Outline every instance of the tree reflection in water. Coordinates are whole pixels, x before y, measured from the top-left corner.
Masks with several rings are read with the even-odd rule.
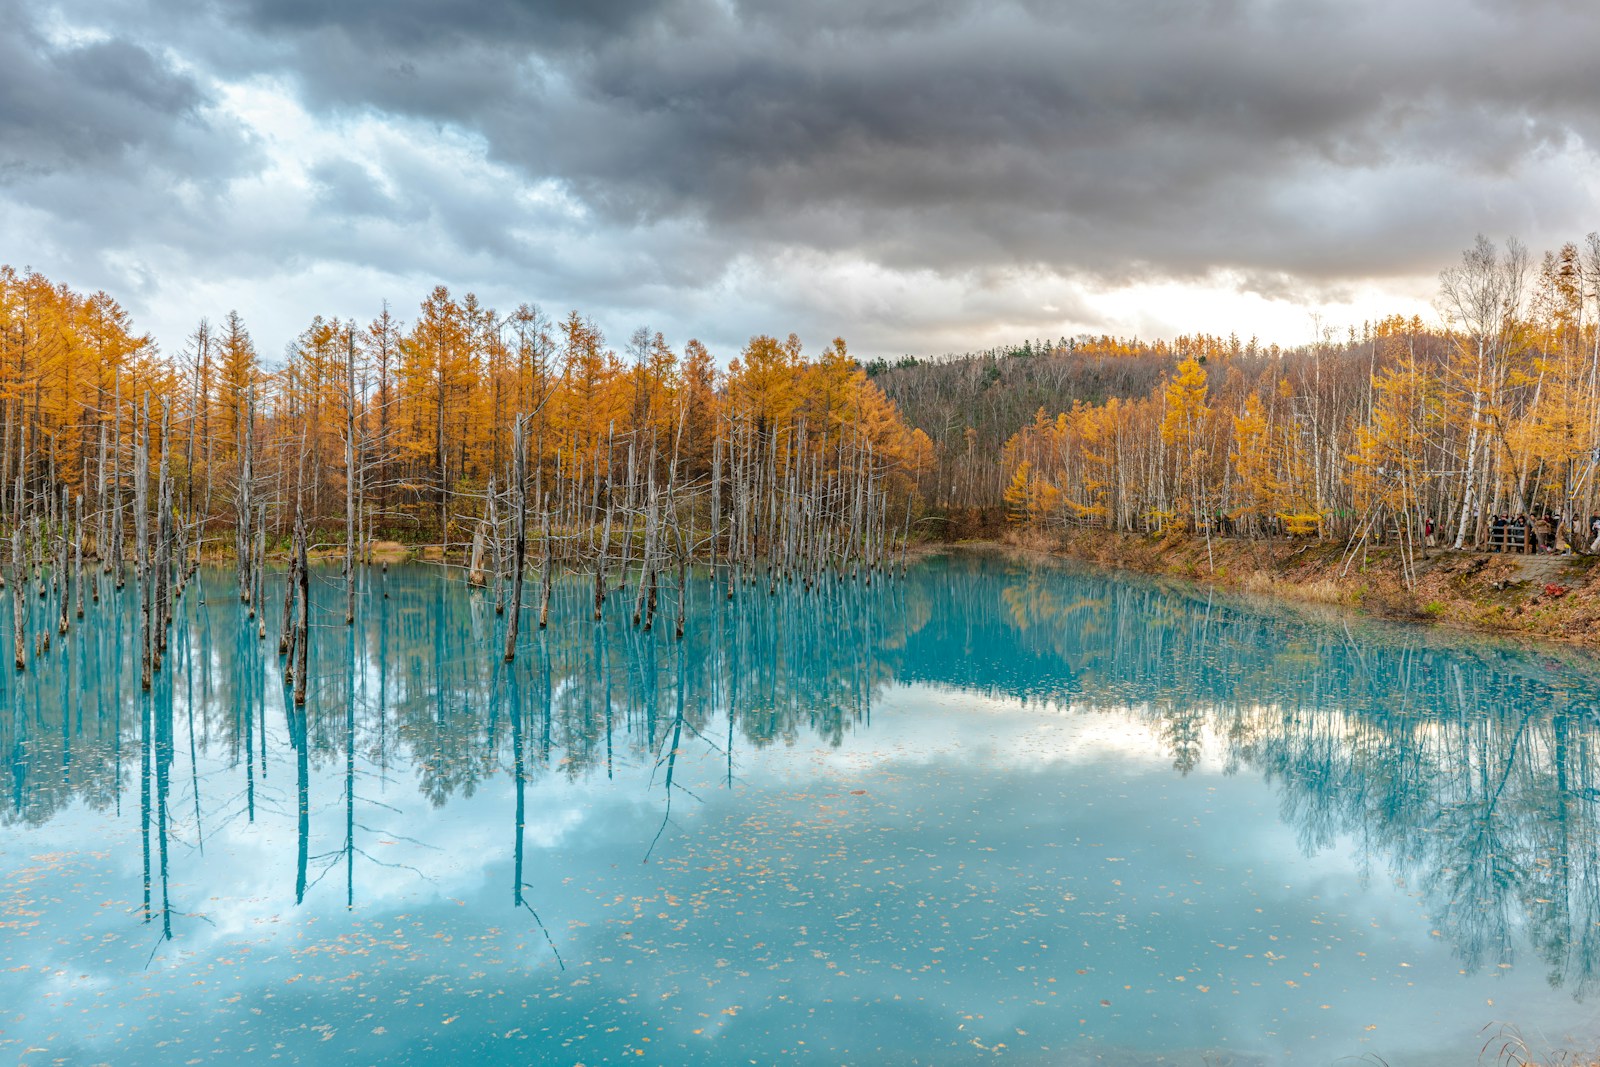
[[[590,587],[558,584],[550,628],[524,627],[525,654],[506,665],[495,651],[504,623],[481,596],[422,567],[363,573],[363,606],[352,629],[343,626],[337,581],[319,583],[313,623],[311,693],[302,712],[287,699],[277,661],[217,576],[204,579],[217,595],[187,600],[173,630],[174,653],[148,696],[130,687],[131,593],[114,596],[26,674],[12,678],[0,724],[0,823],[41,826],[71,803],[111,812],[131,790],[139,796],[144,879],[142,915],[168,937],[185,904],[171,900],[172,863],[201,863],[206,836],[277,803],[293,808],[297,828],[296,901],[331,870],[342,869],[347,906],[357,903],[361,863],[379,863],[360,839],[403,834],[377,793],[404,767],[433,806],[472,794],[492,775],[515,782],[513,905],[535,913],[523,871],[528,783],[554,775],[572,781],[614,774],[619,764],[656,767],[651,787],[664,834],[673,834],[676,758],[691,747],[725,761],[725,786],[738,789],[740,752],[813,735],[837,745],[852,731],[869,729],[875,699],[894,683],[922,683],[1139,722],[1168,748],[1177,774],[1210,760],[1232,773],[1258,773],[1275,787],[1281,817],[1309,854],[1350,838],[1369,867],[1414,886],[1467,971],[1510,963],[1523,934],[1549,971],[1549,982],[1580,996],[1593,987],[1600,953],[1596,756],[1600,676],[1585,654],[1472,640],[1422,629],[1310,617],[1177,588],[979,554],[929,560],[901,581],[821,584],[812,590],[745,585],[731,602],[702,576],[692,581],[685,639],[634,630],[622,610],[589,622]],[[333,766],[344,776],[334,848],[315,851],[313,771]],[[271,750],[292,750],[296,783],[286,802],[263,792]],[[175,724],[182,722],[189,765],[174,796]],[[237,773],[225,781],[196,773],[200,758],[223,758]]]

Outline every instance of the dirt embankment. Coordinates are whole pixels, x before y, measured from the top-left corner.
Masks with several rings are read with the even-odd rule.
[[[1400,546],[1392,544],[1351,547],[1342,542],[1218,538],[1209,543],[1187,537],[1156,537],[1083,529],[1059,535],[1008,531],[1005,542],[1107,566],[1210,583],[1219,587],[1303,602],[1331,604],[1385,617],[1441,622],[1476,629],[1600,645],[1600,557],[1568,555],[1511,555],[1441,550],[1417,551],[1409,566]]]

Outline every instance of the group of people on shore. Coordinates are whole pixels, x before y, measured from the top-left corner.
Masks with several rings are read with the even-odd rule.
[[[1525,514],[1500,513],[1491,517],[1485,532],[1484,550],[1496,553],[1571,553],[1572,546],[1567,527],[1559,513],[1543,512],[1530,517]],[[1590,515],[1585,541],[1591,551],[1600,551],[1600,515]],[[1424,523],[1425,542],[1430,548],[1438,544],[1441,526],[1430,516]],[[1577,526],[1573,523],[1573,533],[1577,535]]]
[[[1561,523],[1553,522],[1549,514],[1540,514],[1532,518],[1520,513],[1515,515],[1501,514],[1493,516],[1490,522],[1487,548],[1489,552],[1529,553],[1558,551],[1570,553],[1570,547]]]

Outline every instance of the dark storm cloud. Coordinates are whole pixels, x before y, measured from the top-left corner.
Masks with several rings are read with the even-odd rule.
[[[1014,263],[1107,277],[1195,275],[1218,266],[1320,277],[1413,272],[1460,246],[1463,231],[1535,224],[1506,185],[1523,182],[1547,153],[1598,143],[1596,83],[1600,14],[1582,5],[1288,3],[1243,1],[1008,5],[905,0],[882,5],[666,1],[654,4],[321,4],[258,2],[234,23],[237,34],[266,35],[309,98],[329,107],[369,107],[456,122],[486,137],[492,154],[531,177],[559,177],[604,218],[623,225],[660,218],[693,218],[741,246],[798,246],[857,253],[893,266],[958,270]],[[1570,214],[1587,194],[1556,184],[1539,190],[1549,217]]]
[[[226,9],[227,31],[223,36],[194,42],[194,47],[248,69],[283,70],[296,74],[309,102],[332,108],[366,108],[460,122],[470,127],[498,108],[520,109],[539,99],[541,74],[530,61],[537,56],[578,57],[617,40],[637,39],[642,29],[671,17],[670,0],[555,0],[546,3],[505,0],[456,5],[417,0],[331,4],[310,0],[257,0]]]
[[[144,45],[121,39],[52,43],[38,23],[38,7],[13,0],[0,0],[0,182],[68,170],[108,171],[132,162],[181,165],[194,170],[213,171],[218,161],[196,148],[196,135],[207,127],[201,110],[207,99],[192,76],[179,72]]]
[[[311,168],[310,177],[319,188],[318,203],[333,216],[341,218],[385,217],[394,216],[402,207],[381,188],[380,184],[367,169],[348,159],[338,159],[318,163]]]
[[[266,34],[333,31],[383,47],[425,51],[436,47],[496,41],[509,45],[561,48],[580,46],[628,32],[633,26],[652,17],[660,3],[625,0],[492,0],[467,4],[442,5],[434,0],[401,0],[331,4],[316,0],[252,0],[233,8],[252,30]]]

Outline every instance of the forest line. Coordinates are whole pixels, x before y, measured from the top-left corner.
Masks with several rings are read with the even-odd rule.
[[[342,547],[346,625],[354,623],[357,569],[380,535],[438,545],[474,585],[492,586],[495,611],[507,617],[503,658],[513,660],[525,608],[545,627],[558,574],[592,575],[594,618],[613,597],[645,631],[667,611],[683,637],[688,568],[707,564],[733,598],[735,585],[865,578],[903,562],[911,531],[913,475],[929,450],[837,340],[810,359],[796,338],[757,336],[722,370],[695,340],[679,356],[659,333],[636,332],[622,357],[575,311],[557,325],[528,304],[506,316],[437,286],[407,329],[385,308],[368,326],[317,316],[274,367],[259,358],[240,317],[231,311],[217,330],[203,319],[175,356],[135,332],[114,299],[0,268],[0,518],[9,528],[15,666],[47,652],[52,628],[64,636],[106,579],[122,589],[131,564],[140,607],[137,640],[143,689],[160,670],[176,603],[203,556],[233,557],[240,598],[264,641],[270,612],[296,705],[306,702],[311,557]],[[281,611],[266,602],[269,539],[288,545]]]
[[[1398,539],[1402,544],[1486,547],[1505,537],[1499,520],[1552,521],[1552,538],[1584,551],[1594,541],[1590,520],[1600,506],[1600,234],[1533,259],[1515,240],[1502,249],[1482,237],[1439,277],[1440,325],[1395,315],[1294,350],[1204,335],[1154,345],[1102,337],[981,354],[934,364],[905,361],[874,375],[913,423],[930,429],[937,461],[919,484],[929,497],[954,506],[980,507],[1004,501],[1010,520],[1045,529],[1085,525],[1123,531]],[[999,442],[1004,431],[1000,463],[985,457]],[[951,422],[952,410],[975,412],[977,417]]]
[[[131,459],[132,413],[146,398],[170,419],[172,460],[181,508],[200,522],[235,518],[242,494],[260,500],[269,489],[280,534],[289,521],[283,499],[312,525],[344,525],[348,485],[361,487],[364,529],[409,540],[462,541],[482,514],[489,484],[507,479],[518,415],[526,420],[530,479],[616,483],[631,446],[638,476],[693,483],[709,477],[718,444],[755,436],[785,466],[802,446],[837,466],[841,438],[852,461],[855,448],[871,449],[875,466],[901,473],[925,461],[926,440],[910,430],[837,341],[812,359],[795,338],[755,337],[723,370],[699,341],[689,340],[680,356],[659,333],[635,332],[620,355],[576,310],[557,324],[531,304],[504,315],[440,286],[424,297],[409,327],[385,306],[369,323],[317,315],[274,366],[260,356],[240,315],[231,311],[217,325],[202,319],[177,353],[164,353],[107,293],[83,295],[41,276],[0,266],[0,476],[9,490],[21,479],[29,500],[60,484],[92,499],[118,454]]]
[[[83,295],[34,273],[0,272],[0,522],[42,512],[59,523],[82,497],[96,557],[123,554],[119,522],[139,494],[133,469],[167,463],[173,513],[194,553],[207,538],[238,556],[244,593],[256,542],[305,526],[309,540],[364,547],[380,536],[457,549],[482,581],[513,581],[513,543],[572,569],[649,569],[729,557],[773,573],[882,564],[923,518],[961,507],[1004,507],[1013,521],[1047,529],[1075,525],[1130,531],[1388,538],[1469,547],[1488,543],[1499,515],[1550,516],[1574,549],[1589,547],[1588,516],[1600,511],[1600,235],[1533,259],[1522,245],[1479,241],[1440,275],[1441,325],[1395,315],[1296,349],[1204,335],[1161,342],[1085,337],[936,360],[858,363],[839,339],[811,358],[796,338],[754,337],[724,368],[698,340],[676,351],[661,334],[638,330],[618,353],[578,311],[557,322],[527,303],[506,315],[438,286],[405,323],[385,305],[368,323],[316,315],[274,366],[259,356],[239,315],[199,323],[176,354],[163,353],[106,293]],[[134,415],[148,399],[155,414],[146,430]]]

